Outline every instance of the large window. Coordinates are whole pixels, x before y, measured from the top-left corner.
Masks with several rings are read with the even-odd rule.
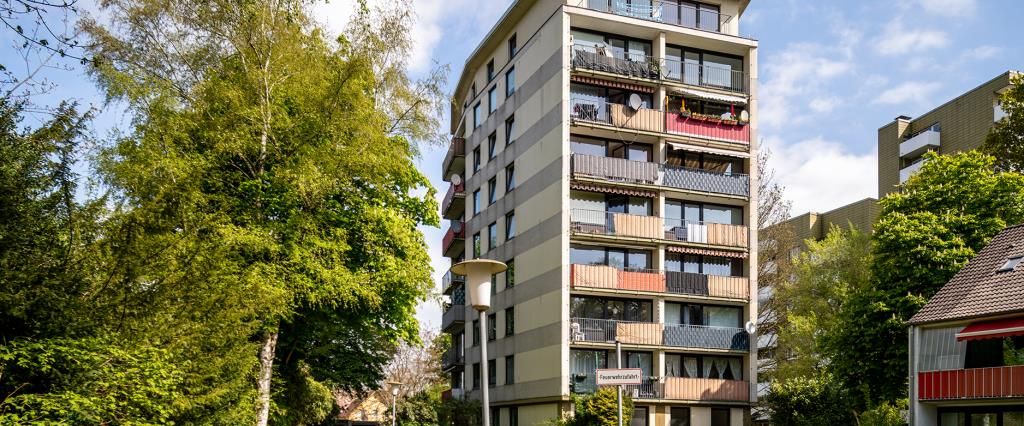
[[[646,250],[611,248],[598,247],[581,245],[572,245],[570,252],[570,261],[572,264],[595,265],[605,265],[614,267],[620,269],[634,269],[639,270],[650,269],[652,253]]]
[[[480,148],[478,145],[473,151],[473,172],[475,173],[479,171],[481,167],[482,163]]]
[[[682,303],[677,303],[665,302],[665,324],[674,324],[736,328],[740,327],[742,315],[741,308],[729,306],[722,306]]]
[[[739,259],[705,255],[697,255],[670,253],[666,253],[666,257],[665,270],[671,272],[684,272],[720,276],[743,276],[743,261]]]
[[[736,225],[743,225],[743,208],[741,207],[687,202],[674,200],[666,200],[664,216],[666,230],[681,226],[686,223],[714,223]]]
[[[742,358],[735,357],[704,356],[681,354],[665,354],[665,374],[669,377],[700,378],[731,380],[743,380]]]
[[[572,83],[570,89],[570,97],[571,113],[573,117],[583,120],[609,122],[610,104],[627,105],[631,95],[638,95],[641,101],[641,108],[653,108],[653,94],[613,88],[609,88],[576,83]]]
[[[720,24],[722,20],[720,17],[719,6],[688,1],[676,0],[661,0],[661,21],[675,25],[704,30],[717,32],[721,31]]]
[[[496,332],[497,328],[496,324],[497,322],[496,317],[496,313],[490,313],[487,317],[488,321],[487,334],[488,341],[492,341],[496,340]],[[493,280],[492,282],[492,289],[493,287]]]
[[[621,213],[634,215],[649,216],[653,214],[653,202],[651,198],[578,191],[571,191],[571,209],[577,211],[578,215],[584,212],[598,212]],[[578,219],[596,219],[603,223],[605,218],[601,215],[593,218],[585,217],[590,215],[583,215],[578,218],[574,218],[574,222]]]
[[[649,407],[634,407],[633,415],[630,421],[629,426],[648,426],[649,416]]]
[[[629,160],[651,162],[653,155],[653,150],[650,145],[638,143],[625,143],[621,141],[605,140],[573,135],[571,137],[570,149],[572,153],[596,156],[627,159]]]
[[[488,138],[488,158],[491,159],[495,158],[496,154],[496,147],[497,137],[496,132],[492,132]]]
[[[480,213],[481,209],[480,190],[478,189],[473,192],[472,196],[473,210],[473,214],[474,216]]]
[[[614,58],[623,59],[638,62],[645,62],[651,57],[652,51],[652,43],[648,41],[636,39],[632,39],[615,35],[602,34],[580,30],[572,30],[571,33],[573,43],[584,52],[597,52],[597,49],[606,49]]]
[[[477,318],[473,322],[472,340],[473,346],[477,346],[480,342],[479,321]]]
[[[744,173],[744,160],[739,158],[689,151],[670,149],[667,156],[666,165],[674,167],[682,167],[726,174]]]
[[[481,245],[481,236],[479,232],[478,232],[473,235],[472,240],[474,258],[479,258],[482,252]]]
[[[518,51],[517,36],[514,32],[508,40],[508,54],[510,62]]]
[[[672,407],[670,411],[670,426],[690,426],[690,409],[687,407]]]
[[[730,426],[731,423],[730,418],[730,408],[711,408],[711,426]]]
[[[488,80],[489,81],[493,80],[495,72],[495,68],[494,61],[495,60],[491,59],[486,66],[487,81]]]
[[[574,296],[571,301],[570,316],[580,318],[602,319],[641,322],[651,322],[653,317],[652,301],[646,300],[618,299],[583,296]]]
[[[674,46],[666,46],[666,67],[665,74],[667,78],[683,82],[685,84],[723,88],[733,90],[743,90],[744,86],[743,77],[743,57],[734,56]]]
[[[492,359],[488,361],[488,387],[492,387],[496,385],[496,379],[497,375],[496,368],[496,360]],[[493,410],[496,411],[498,410]]]
[[[638,368],[642,370],[642,375],[645,377],[649,377],[653,376],[653,354],[650,352],[645,352],[625,351],[623,354],[623,368]]]
[[[507,268],[505,272],[505,276],[506,288],[511,288],[515,286],[515,258],[510,259],[506,262]]]

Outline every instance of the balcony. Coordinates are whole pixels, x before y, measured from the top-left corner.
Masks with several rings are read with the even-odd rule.
[[[453,330],[464,325],[466,316],[465,312],[466,310],[464,304],[450,304],[445,307],[446,309],[443,314],[441,328],[445,332]]]
[[[645,108],[641,108],[634,111],[625,105],[609,103],[603,99],[583,96],[573,96],[570,100],[570,117],[577,122],[587,122],[602,125],[608,125],[620,128],[660,133],[664,133],[664,119],[662,111]]]
[[[465,210],[465,191],[464,182],[460,182],[458,185],[450,184],[449,188],[442,202],[442,216],[446,219],[457,219],[462,216]]]
[[[745,197],[749,197],[749,176],[738,173],[723,173],[697,169],[669,166],[664,166],[663,180],[662,185],[687,190],[701,192],[731,195]]]
[[[460,350],[457,346],[452,346],[442,354],[442,369],[446,372],[464,366],[464,351]]]
[[[742,71],[733,69],[725,64],[688,62],[674,58],[666,58],[661,68],[663,80],[674,82],[686,85],[719,90],[738,93],[747,93],[746,83],[747,74]]]
[[[747,226],[691,221],[673,218],[667,218],[581,209],[570,209],[570,229],[574,234],[596,235],[642,239],[663,242],[679,242],[733,248],[746,248],[748,244]]]
[[[449,271],[442,277],[442,294],[446,295],[451,293],[456,287],[465,284],[465,276],[456,274],[454,274]]]
[[[571,64],[574,70],[584,70],[631,78],[662,81],[713,90],[743,94],[747,93],[746,81],[747,73],[723,64],[686,62],[674,57],[662,59],[640,53],[626,51],[619,47],[578,43],[571,46],[572,57]]]
[[[666,116],[666,128],[669,133],[733,143],[750,143],[750,130],[748,125],[734,121],[711,117],[709,118],[684,112],[682,113],[668,112]]]
[[[621,0],[578,0],[577,5],[588,9],[656,22],[705,31],[728,34],[736,33],[732,26],[733,20],[730,15],[723,14],[713,9],[698,7],[672,0],[656,0],[644,2]]]
[[[749,176],[738,173],[726,173],[670,166],[661,166],[655,163],[581,154],[572,154],[571,161],[572,178],[577,179],[595,179],[618,183],[660,185],[692,191],[721,194],[744,197],[749,196]]]
[[[464,251],[465,247],[465,226],[463,222],[459,221],[451,221],[451,224],[448,230],[443,237],[442,246],[444,256],[452,258],[456,257]]]
[[[900,158],[912,158],[921,156],[926,151],[939,148],[941,144],[940,132],[930,128],[906,140],[899,145]]]
[[[590,290],[614,290],[671,294],[735,299],[745,301],[749,299],[749,282],[747,278],[708,275],[684,272],[648,270],[625,270],[603,265],[591,265],[573,264],[571,268],[571,284],[573,289]]]
[[[918,373],[917,391],[919,400],[964,400],[1018,398],[1024,397],[1024,365],[923,372]]]
[[[741,328],[670,324],[582,318],[571,318],[572,342],[613,343],[617,341],[630,345],[647,345],[705,349],[719,349],[745,352],[749,350],[749,335]]]
[[[749,402],[749,381],[676,377],[648,377],[639,385],[627,385],[622,387],[625,393],[635,399],[646,399],[696,401]],[[597,390],[594,374],[573,374],[573,393],[591,393]]]
[[[925,161],[922,157],[922,159],[907,166],[900,170],[900,184],[904,183],[915,173],[923,166]]]
[[[460,137],[453,137],[450,145],[442,164],[442,177],[445,181],[449,180],[452,174],[460,174],[464,173],[465,167],[465,139]]]
[[[640,53],[628,52],[621,48],[609,46],[586,44],[572,44],[572,66],[577,69],[584,69],[629,77],[655,80],[660,78],[660,63],[655,57]]]

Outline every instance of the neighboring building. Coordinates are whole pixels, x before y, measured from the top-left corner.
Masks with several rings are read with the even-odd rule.
[[[1024,223],[1003,230],[939,291],[910,321],[910,416],[912,426],[997,426],[1024,425]]]
[[[739,36],[739,20],[749,0],[720,0],[703,2],[591,0],[516,0],[468,59],[456,87],[452,112],[452,144],[442,166],[443,176],[453,184],[442,204],[442,216],[450,221],[441,249],[453,262],[480,257],[508,262],[510,272],[496,276],[487,336],[478,336],[461,277],[446,275],[442,287],[450,299],[442,318],[442,330],[452,335],[454,345],[442,363],[451,376],[452,396],[478,399],[480,386],[489,386],[495,426],[540,424],[572,411],[572,394],[595,391],[594,369],[616,366],[614,341],[623,343],[623,367],[641,367],[647,377],[643,385],[627,387],[637,406],[631,425],[693,425],[734,426],[747,424],[757,382],[753,340],[743,327],[757,316],[756,294],[757,246],[756,222],[757,85],[757,41]],[[489,344],[489,377],[480,377],[479,344]]]
[[[931,151],[947,154],[975,149],[981,146],[993,124],[1006,115],[1000,107],[999,96],[1010,87],[1012,78],[1020,74],[1015,71],[1008,71],[916,118],[900,116],[890,123],[878,129],[878,193],[880,198],[897,189],[897,185],[906,181],[912,173],[921,168],[924,152]]]
[[[878,200],[874,198],[866,198],[859,201],[822,213],[809,212],[792,218],[785,222],[780,226],[792,226],[794,237],[802,248],[806,239],[821,240],[825,238],[832,227],[837,226],[845,231],[851,226],[862,232],[872,233],[875,222],[879,214]]]
[[[339,393],[335,394],[335,402],[340,410],[332,424],[339,426],[376,426],[383,425],[389,419],[385,416],[389,410],[387,404],[378,400],[378,394],[375,392],[362,397],[346,393]]]

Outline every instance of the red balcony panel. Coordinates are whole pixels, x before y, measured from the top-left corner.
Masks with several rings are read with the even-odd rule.
[[[1024,397],[1024,366],[997,367],[927,372],[919,372],[918,377],[918,397],[922,400],[979,399]]]
[[[457,185],[450,185],[442,202],[442,215],[448,219],[453,219],[462,214],[463,206],[453,203],[457,201],[460,202],[465,196],[464,182]]]
[[[443,252],[447,253],[454,241],[464,239],[465,231],[465,227],[463,223],[453,221],[443,238],[442,245]]]
[[[685,116],[678,113],[670,112],[666,114],[666,127],[668,132],[685,135],[732,142],[749,143],[750,139],[750,131],[748,125],[738,124],[717,123],[700,119]]]

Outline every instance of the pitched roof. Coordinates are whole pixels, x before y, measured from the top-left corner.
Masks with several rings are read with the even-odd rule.
[[[1011,271],[997,272],[1011,257],[1024,256],[1024,223],[1004,229],[962,269],[931,298],[927,304],[908,322],[912,324],[918,324],[978,318],[990,316],[1024,312],[1024,262]]]

